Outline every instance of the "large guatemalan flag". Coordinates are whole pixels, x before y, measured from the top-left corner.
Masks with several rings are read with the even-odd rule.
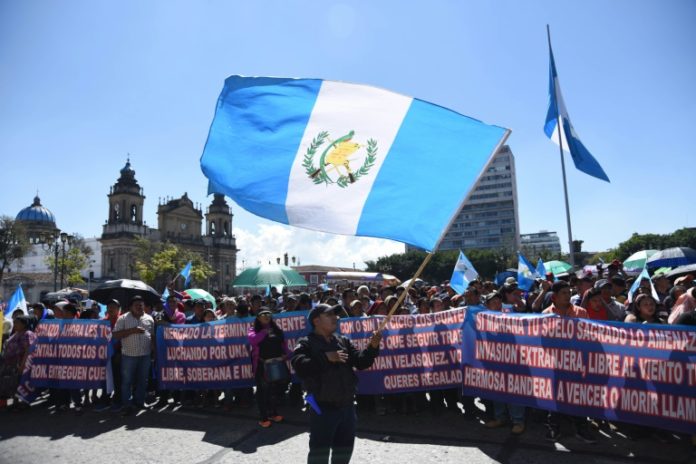
[[[201,161],[202,170],[210,181],[210,192],[226,194],[242,207],[258,216],[299,227],[340,234],[389,238],[428,250],[433,250],[488,161],[507,137],[509,130],[486,124],[434,104],[369,86],[323,80],[232,76],[227,79],[219,100]]]
[[[598,162],[580,140],[570,120],[561,91],[549,37],[549,103],[544,128],[545,135],[557,144],[561,144],[564,149],[569,151],[577,169],[599,179],[609,182],[608,177]],[[562,127],[559,129],[559,120]]]

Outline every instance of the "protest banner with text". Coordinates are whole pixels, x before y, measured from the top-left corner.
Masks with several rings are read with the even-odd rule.
[[[35,333],[37,337],[30,349],[17,393],[26,401],[32,401],[36,387],[43,387],[65,389],[76,389],[105,388],[107,379],[107,369],[111,356],[111,328],[109,322],[104,320],[74,320],[44,320],[37,326]]]
[[[187,325],[160,325],[157,329],[157,373],[160,389],[224,389],[249,387],[255,385],[247,336],[254,317],[221,320],[208,323]],[[283,330],[288,348],[292,351],[298,338],[307,333],[307,312],[290,312],[273,315],[273,320]]]
[[[463,347],[463,384],[465,394],[570,414],[638,424],[691,433],[696,432],[696,329],[684,326],[618,323],[559,317],[555,315],[530,315],[474,310],[470,309],[465,318]]]
[[[357,372],[359,380],[358,388],[360,394],[377,394],[432,390],[450,388],[460,388],[462,383],[461,358],[462,327],[465,312],[461,308],[432,314],[404,315],[393,316],[385,328],[380,346],[380,353],[371,368]],[[383,315],[366,318],[355,318],[341,319],[339,323],[340,333],[349,338],[357,349],[364,349],[369,342],[371,336],[383,320]]]

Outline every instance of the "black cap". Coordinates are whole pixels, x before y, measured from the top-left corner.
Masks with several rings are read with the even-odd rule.
[[[143,297],[139,295],[136,295],[132,297],[129,302],[129,306],[130,306],[134,303],[140,301],[144,303],[144,301]]]
[[[313,320],[320,316],[320,315],[325,313],[332,314],[330,313],[336,314],[336,309],[335,311],[336,306],[332,306],[325,304],[319,304],[311,309],[308,315],[308,320],[311,326],[314,326]]]

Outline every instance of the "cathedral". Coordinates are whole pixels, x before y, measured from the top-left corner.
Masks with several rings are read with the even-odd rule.
[[[231,289],[231,282],[236,276],[236,240],[232,232],[232,216],[231,209],[222,194],[214,194],[213,200],[204,215],[200,205],[194,205],[185,192],[181,198],[161,201],[157,208],[158,221],[157,229],[149,227],[143,220],[143,210],[146,196],[135,178],[135,173],[128,160],[115,184],[111,187],[108,195],[109,205],[108,218],[104,225],[100,240],[101,246],[101,276],[106,279],[117,278],[138,278],[135,266],[137,248],[135,239],[139,237],[154,241],[166,241],[198,253],[211,266],[215,273],[205,285],[211,292],[216,290],[223,293],[229,293]],[[205,234],[202,233],[202,223],[205,219]]]

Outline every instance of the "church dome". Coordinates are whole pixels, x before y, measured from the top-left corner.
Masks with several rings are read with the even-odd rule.
[[[15,219],[18,221],[22,221],[29,222],[27,221],[46,223],[55,226],[55,216],[51,211],[41,205],[40,199],[37,195],[34,199],[33,204],[21,210],[17,215]]]

